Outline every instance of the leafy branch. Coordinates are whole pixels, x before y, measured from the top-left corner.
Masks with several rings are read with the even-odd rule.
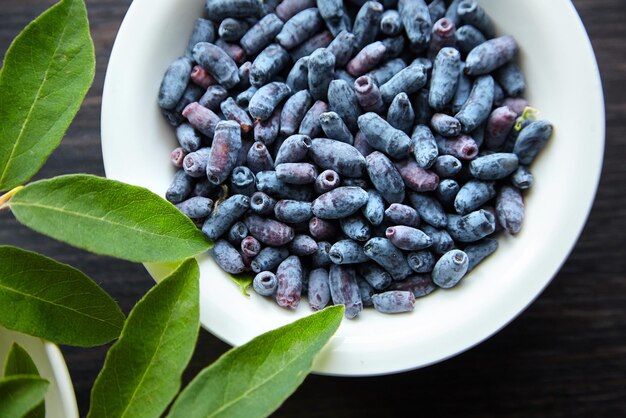
[[[199,267],[193,257],[213,246],[176,207],[144,188],[85,174],[68,175],[24,184],[34,176],[61,141],[94,79],[95,57],[84,0],[61,0],[25,28],[8,49],[0,75],[0,193],[0,210],[10,209],[18,221],[31,229],[68,244],[95,253],[137,262],[176,262],[179,268],[145,295],[126,319],[114,300],[89,277],[73,267],[20,248],[0,245],[0,326],[58,343],[79,346],[101,345],[116,339],[92,391],[90,418],[136,417],[158,418],[178,395],[168,417],[264,417],[273,412],[302,382],[311,369],[314,358],[338,328],[343,316],[343,306],[333,307],[263,335],[238,348],[233,349],[203,371],[179,394],[181,378],[196,345],[199,328]],[[9,353],[0,382],[0,416],[43,418],[45,414],[44,396],[50,383],[40,377],[35,363],[24,349],[14,344]],[[240,279],[240,285],[245,293],[246,279]]]

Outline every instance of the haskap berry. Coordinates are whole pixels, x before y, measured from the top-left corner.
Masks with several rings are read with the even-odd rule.
[[[525,215],[524,193],[534,182],[530,166],[552,136],[552,124],[539,119],[523,97],[527,84],[516,58],[520,47],[512,36],[497,34],[492,20],[475,0],[418,0],[347,2],[340,0],[285,0],[270,7],[261,0],[206,0],[206,15],[196,20],[190,38],[181,55],[164,72],[157,101],[166,120],[175,128],[176,147],[169,157],[176,171],[165,197],[193,221],[215,245],[211,252],[219,266],[230,274],[253,274],[253,290],[287,309],[296,309],[304,295],[313,311],[332,303],[346,305],[346,317],[353,318],[368,305],[381,313],[411,312],[416,300],[438,289],[456,286],[499,246],[495,233],[519,234]]]

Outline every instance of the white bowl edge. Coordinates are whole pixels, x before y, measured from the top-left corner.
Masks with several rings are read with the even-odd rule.
[[[71,378],[62,354],[56,345],[38,338],[7,330],[0,327],[0,366],[3,366],[9,346],[15,341],[25,348],[35,363],[42,377],[50,381],[50,387],[46,395],[46,417],[51,418],[79,418],[77,405]]]

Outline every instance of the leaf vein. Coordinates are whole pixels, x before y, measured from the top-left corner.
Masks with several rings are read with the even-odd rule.
[[[67,311],[71,311],[96,321],[108,324],[108,325],[116,328],[121,329],[120,327],[115,324],[105,320],[90,315],[68,306],[60,305],[49,300],[43,299],[37,296],[26,293],[20,291],[0,284],[0,290],[6,290],[4,291],[15,293],[24,297],[28,299],[34,299],[39,301],[43,303],[49,304]]]
[[[154,361],[160,349],[163,339],[166,335],[171,323],[173,317],[176,313],[170,312],[164,327],[162,329],[161,333],[159,337],[159,341],[154,352],[150,353],[150,359],[148,365],[144,369],[141,376],[140,380],[134,389],[132,394],[123,410],[122,410],[120,414],[120,418],[124,418],[133,401],[137,395],[138,390],[142,385],[145,379],[148,372],[152,367]],[[182,288],[176,299],[176,303],[172,304],[174,307],[178,305],[183,295]]]
[[[61,35],[57,38],[57,42],[53,53],[50,58],[42,80],[36,94],[35,98],[32,103],[25,119],[21,126],[19,134],[14,143],[6,164],[0,177],[0,184],[3,183],[12,164],[15,152],[22,139],[24,133],[27,125],[35,108],[40,95],[43,88],[48,79],[48,75],[54,61],[56,55],[65,36],[68,25],[65,23]],[[67,19],[72,10],[68,10],[64,19]],[[31,49],[31,58],[32,56],[32,47]]]
[[[16,207],[20,206],[43,209],[79,218],[83,218],[98,221],[109,224],[112,226],[119,227],[122,229],[126,229],[143,234],[158,237],[162,237],[171,239],[175,239],[184,242],[188,240],[170,236],[166,234],[152,232],[132,226],[91,215],[74,211],[66,210],[62,207],[58,207],[37,203],[14,203],[10,206]]]
[[[262,380],[245,391],[240,395],[227,402],[222,403],[220,407],[207,416],[207,418],[215,417],[219,414],[233,405],[246,397],[279,375],[292,364],[299,360],[307,354],[306,350],[303,350],[302,353],[294,357],[285,364],[281,369],[274,373],[272,373],[266,378]]]

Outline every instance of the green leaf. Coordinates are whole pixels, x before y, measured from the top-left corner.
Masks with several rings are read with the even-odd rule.
[[[160,416],[179,391],[181,384],[181,376],[192,355],[199,331],[199,268],[194,258],[185,262],[171,275],[155,286],[134,308],[127,320],[119,340],[113,345],[108,354],[103,368],[96,381],[91,394],[91,407],[88,418],[111,418],[116,417],[139,418],[151,418]]]
[[[16,343],[13,343],[7,356],[4,368],[4,376],[23,375],[32,375],[39,376],[39,372],[35,364],[30,356],[23,347]]]
[[[29,375],[39,377],[39,372],[35,364],[29,354],[18,343],[13,343],[7,357],[4,369],[4,377],[23,375]],[[42,402],[25,415],[24,418],[45,418],[45,402]]]
[[[9,246],[0,246],[0,325],[10,329],[49,340],[56,343],[79,346],[92,346],[104,344],[116,338],[122,329],[124,316],[115,302],[85,274],[74,268],[36,253]]]
[[[254,278],[251,274],[243,274],[235,275],[229,274],[229,276],[234,283],[239,287],[244,296],[249,297],[248,289],[252,286],[253,280]]]
[[[137,262],[160,262],[181,260],[209,250],[212,245],[190,220],[168,202],[146,189],[90,175],[76,174],[31,183],[14,195],[9,203],[10,208],[21,223],[36,231],[72,245],[92,252]]]
[[[0,379],[0,417],[5,418],[22,417],[35,408],[44,400],[49,384],[47,380],[34,376],[11,376]]]
[[[93,43],[90,36],[86,9],[83,0],[62,0],[29,24],[8,49],[0,75],[0,190],[8,190],[29,180],[38,170],[61,141],[93,81],[95,70],[95,59]]]
[[[311,369],[314,358],[337,330],[343,317],[344,308],[340,305],[331,307],[283,327],[264,334],[244,345],[229,351],[216,362],[202,371],[184,390],[174,404],[167,418],[239,417],[244,418],[266,417],[278,408],[284,401],[303,381]]]

